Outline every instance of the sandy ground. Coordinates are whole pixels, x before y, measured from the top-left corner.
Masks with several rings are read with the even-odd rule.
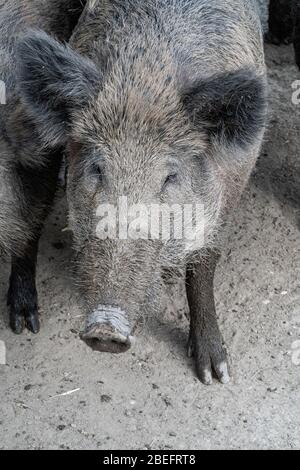
[[[59,198],[56,210],[48,222],[41,245],[38,278],[43,331],[37,336],[26,333],[20,337],[14,336],[8,328],[5,300],[10,264],[2,262],[0,277],[0,340],[5,341],[7,349],[7,366],[0,366],[0,449],[13,448],[145,449],[300,448],[300,364],[299,346],[300,334],[300,250],[299,237],[300,175],[299,141],[300,107],[292,104],[292,82],[300,77],[293,63],[292,48],[286,47],[278,48],[267,46],[267,57],[270,70],[272,116],[263,152],[251,182],[235,215],[216,280],[216,293],[220,324],[228,346],[233,375],[231,385],[225,386],[216,383],[211,387],[202,386],[195,377],[193,361],[186,357],[187,322],[184,316],[185,300],[180,286],[170,294],[176,301],[170,302],[161,320],[151,321],[140,336],[134,350],[118,356],[93,352],[77,337],[81,317],[80,302],[69,277],[70,243],[67,235],[60,232],[65,223],[64,201]],[[71,395],[60,395],[75,390]]]

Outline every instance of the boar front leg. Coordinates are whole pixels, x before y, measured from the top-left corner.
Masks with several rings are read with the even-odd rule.
[[[38,313],[37,298],[36,281],[35,283],[38,244],[38,240],[30,241],[22,256],[12,256],[12,267],[10,279],[10,285],[8,293],[7,303],[10,308],[10,325],[12,330],[17,334],[21,334],[25,326],[35,334],[39,332],[40,327]]]
[[[19,178],[21,197],[20,206],[23,207],[23,218],[28,224],[28,233],[33,234],[28,237],[25,247],[21,250],[17,250],[18,255],[12,255],[12,266],[7,301],[10,311],[10,325],[12,330],[17,334],[21,334],[25,327],[35,334],[39,332],[40,326],[38,310],[38,305],[36,285],[36,268],[39,239],[43,228],[44,222],[52,206],[57,186],[58,177],[62,156],[61,151],[53,151],[48,157],[43,166],[37,169],[19,168],[17,173]]]
[[[228,371],[227,356],[223,343],[217,321],[214,297],[214,276],[216,267],[219,257],[216,253],[210,252],[209,256],[202,258],[199,254],[199,261],[188,268],[186,285],[187,289],[187,294],[190,310],[190,334],[188,348],[188,354],[195,357],[197,374],[199,378],[204,384],[208,385],[212,384],[213,371],[221,383],[226,383],[230,380]]]

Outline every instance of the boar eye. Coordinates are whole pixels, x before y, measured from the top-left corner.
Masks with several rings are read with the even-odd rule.
[[[100,181],[102,181],[103,177],[103,171],[99,164],[95,163],[92,166],[91,172],[93,177],[97,178]]]
[[[168,185],[177,183],[178,179],[178,175],[175,173],[173,174],[168,175],[168,176],[165,181],[163,187],[164,190]]]

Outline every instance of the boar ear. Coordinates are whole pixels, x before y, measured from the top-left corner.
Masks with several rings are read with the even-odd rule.
[[[17,50],[18,78],[22,99],[36,122],[42,137],[46,144],[51,146],[64,144],[70,128],[72,111],[85,105],[96,94],[99,73],[94,64],[76,53],[69,47],[58,42],[43,32],[32,31],[20,40]]]
[[[183,102],[194,124],[205,128],[210,136],[217,139],[225,144],[244,147],[252,143],[256,138],[265,124],[267,102],[266,93],[266,82],[264,78],[256,75],[252,70],[244,70],[220,75],[207,80],[199,81],[183,94]]]

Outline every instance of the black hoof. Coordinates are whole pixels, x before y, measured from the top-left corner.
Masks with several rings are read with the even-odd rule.
[[[26,317],[25,318],[25,324],[28,330],[32,332],[34,334],[38,334],[40,330],[40,323],[37,311],[36,313],[30,315]]]
[[[23,316],[17,316],[13,314],[10,314],[10,326],[12,330],[15,334],[19,335],[24,331],[25,325],[25,320]]]
[[[21,334],[26,327],[31,333],[37,334],[40,330],[40,324],[37,303],[37,293],[35,288],[31,285],[19,283],[15,282],[15,279],[11,279],[9,291],[8,290],[7,303],[9,309],[10,327],[15,334]]]

